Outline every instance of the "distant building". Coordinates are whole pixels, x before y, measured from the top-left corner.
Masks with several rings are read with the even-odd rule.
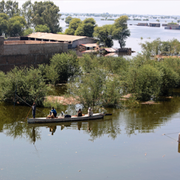
[[[138,23],[137,26],[148,26],[148,23]]]
[[[172,25],[170,24],[166,26],[165,29],[179,30],[180,30],[180,25],[178,24],[174,24]]]
[[[149,27],[160,27],[160,23],[149,23]]]
[[[46,33],[36,32],[31,34],[24,38],[27,38],[28,40],[43,41],[55,42],[68,43],[68,49],[75,48],[79,45],[81,44],[85,44],[94,43],[96,42],[95,39],[88,37],[84,36],[80,36],[68,35],[60,34]]]

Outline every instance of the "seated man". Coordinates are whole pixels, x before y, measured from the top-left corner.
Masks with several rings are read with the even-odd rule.
[[[81,109],[79,109],[78,114],[78,116],[82,116],[82,112]]]
[[[53,106],[51,112],[50,110],[50,115],[52,115],[53,114],[55,118],[57,114],[57,113],[55,109],[54,108]]]

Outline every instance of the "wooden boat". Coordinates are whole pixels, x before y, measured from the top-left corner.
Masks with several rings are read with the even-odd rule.
[[[28,117],[27,122],[32,124],[35,123],[52,123],[65,122],[80,121],[93,120],[98,119],[102,119],[105,115],[106,114],[98,113],[94,113],[96,114],[92,114],[94,115],[92,116],[87,115],[87,114],[83,116],[79,116],[65,117],[49,118],[45,117],[35,118],[29,118]]]

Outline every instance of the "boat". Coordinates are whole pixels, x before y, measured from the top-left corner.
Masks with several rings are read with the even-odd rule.
[[[33,118],[28,118],[27,121],[29,124],[40,123],[51,123],[66,122],[81,121],[92,120],[99,119],[103,119],[103,118],[106,114],[99,113],[95,113],[95,114],[92,115],[94,116],[88,116],[90,115],[86,114],[83,116],[76,116],[66,117],[62,116],[64,117],[50,118],[45,117]]]

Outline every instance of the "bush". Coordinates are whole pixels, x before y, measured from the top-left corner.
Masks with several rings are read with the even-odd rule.
[[[50,61],[50,66],[48,67],[46,76],[49,76],[46,78],[48,78],[53,82],[55,83],[60,82],[67,82],[70,77],[77,75],[80,73],[79,61],[78,60],[76,53],[71,51],[72,52],[67,53],[57,54],[54,55]]]
[[[162,80],[162,75],[161,71],[160,71],[154,67],[148,64],[146,64],[137,69],[138,68],[134,68],[134,67],[129,70],[127,78],[127,87],[129,92],[134,93],[134,94],[138,99],[143,100],[150,100],[151,97],[156,97],[160,92]]]
[[[19,68],[15,67],[12,71],[8,72],[6,76],[5,86],[3,88],[3,92],[4,92],[3,96],[3,100],[8,101],[6,100],[14,101],[15,94],[16,94],[25,101],[30,104],[32,104],[34,100],[36,100],[36,104],[41,106],[45,96],[46,96],[49,89],[49,88],[45,83],[43,78],[41,75],[39,70],[32,67],[28,69],[29,68]],[[19,100],[17,96],[16,99],[22,103],[24,103],[20,98]]]

